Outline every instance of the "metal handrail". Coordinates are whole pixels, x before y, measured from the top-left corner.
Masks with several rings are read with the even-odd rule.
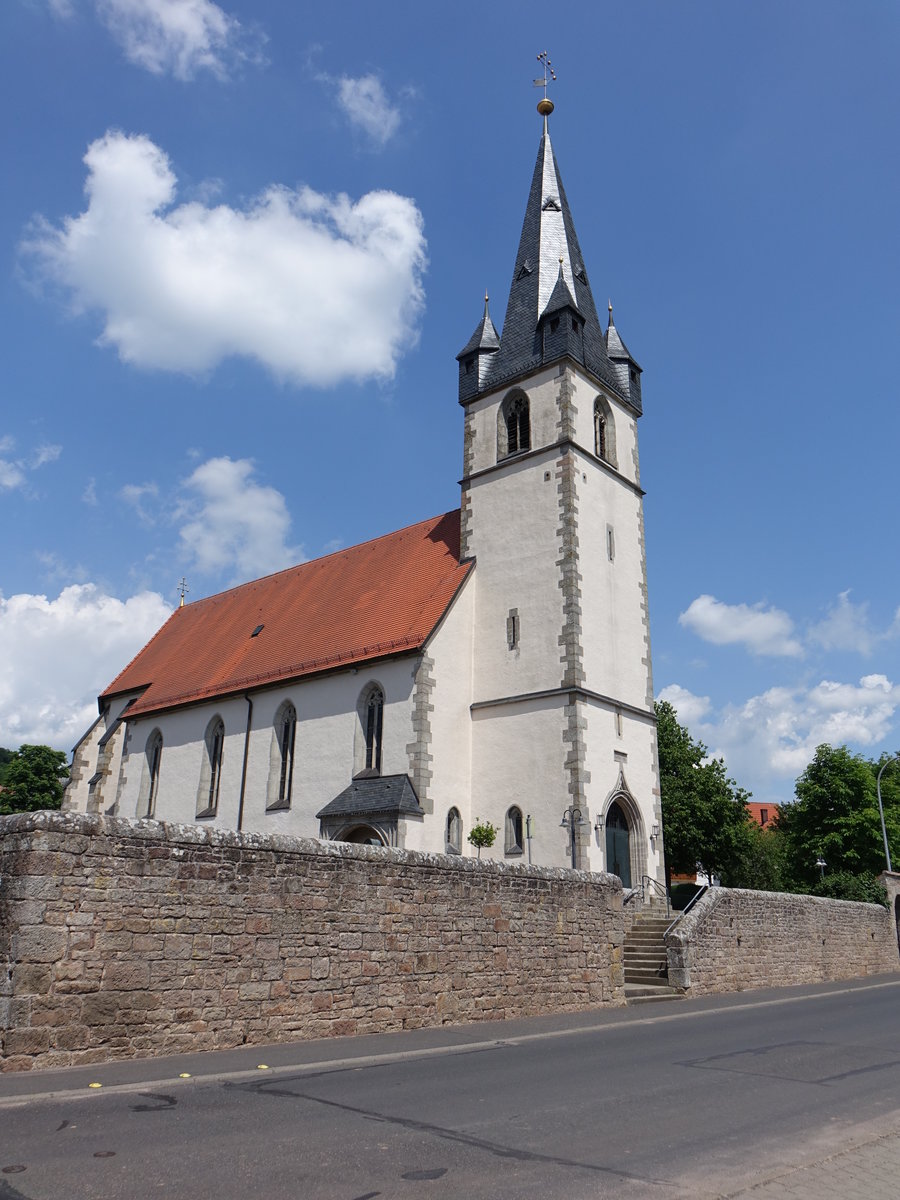
[[[624,896],[623,901],[623,908],[631,902],[637,895],[641,895],[643,901],[643,893],[642,888],[630,888]]]
[[[642,900],[646,900],[646,893],[648,889],[656,889],[657,893],[665,899],[666,905],[666,916],[670,915],[670,897],[668,889],[661,884],[653,877],[647,875],[643,875],[641,881],[641,886]]]
[[[709,889],[709,884],[700,885],[697,891],[686,906],[664,932],[663,939],[665,939],[671,931],[691,909],[695,904]]]

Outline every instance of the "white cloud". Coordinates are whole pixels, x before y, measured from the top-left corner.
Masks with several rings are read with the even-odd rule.
[[[195,469],[184,485],[195,494],[182,506],[179,516],[186,521],[180,531],[181,547],[201,571],[219,572],[234,569],[234,582],[253,578],[282,569],[303,559],[302,548],[287,544],[291,521],[283,495],[273,488],[260,485],[253,480],[252,461],[212,458]]]
[[[426,264],[422,217],[412,200],[389,192],[370,192],[354,203],[345,195],[326,197],[305,186],[296,190],[273,186],[244,209],[190,202],[175,207],[176,179],[166,154],[148,138],[111,131],[88,147],[87,209],[79,216],[66,218],[60,229],[38,220],[23,246],[47,279],[69,291],[76,311],[96,310],[104,315],[101,344],[115,346],[123,362],[189,373],[205,372],[232,355],[258,360],[276,376],[298,384],[329,385],[339,381],[392,377],[401,354],[415,344],[424,295],[421,280]]]
[[[207,70],[219,78],[226,78],[232,67],[246,60],[260,61],[260,46],[266,39],[258,32],[248,30],[235,18],[210,0],[92,0],[91,6],[130,62],[158,75],[169,74],[186,81]],[[75,17],[76,6],[73,0],[47,0],[51,11],[60,20]],[[88,7],[88,0],[83,0],[84,7]]]
[[[48,463],[56,461],[62,452],[62,447],[58,445],[40,445],[29,458],[19,456],[15,459],[0,457],[0,490],[11,490],[25,486],[27,482],[27,472],[35,470]],[[15,441],[10,435],[0,436],[0,455],[9,454],[15,449]]]
[[[700,722],[710,709],[710,698],[705,696],[698,696],[677,684],[672,684],[661,690],[657,698],[672,705],[678,715],[679,721],[691,728]]]
[[[96,507],[99,503],[96,491],[96,481],[94,477],[90,477],[82,494],[82,501],[89,506]]]
[[[97,715],[96,697],[173,611],[156,592],[142,592],[123,601],[101,591],[95,584],[67,586],[54,600],[42,595],[22,594],[0,599],[0,718],[0,745],[15,748],[26,742],[44,743],[69,750]]]
[[[793,622],[787,613],[772,607],[766,608],[761,604],[750,606],[745,604],[731,605],[719,601],[713,596],[704,594],[695,599],[679,617],[679,623],[707,641],[717,645],[740,644],[756,655],[799,657],[803,654],[803,647],[794,634]]]
[[[30,465],[32,469],[36,469],[48,463],[56,461],[60,456],[62,452],[62,446],[53,444],[40,445],[32,457]]]
[[[384,146],[396,132],[401,122],[400,110],[391,103],[379,79],[373,73],[356,78],[343,76],[337,80],[338,100],[340,106],[352,124],[363,130],[376,145]]]
[[[26,476],[19,465],[4,459],[0,459],[0,489],[12,490],[24,484]]]
[[[875,630],[870,620],[868,603],[855,604],[850,599],[850,590],[839,593],[836,603],[829,610],[824,619],[811,627],[809,631],[809,640],[826,650],[853,651],[867,657],[884,641],[900,635],[900,610],[896,613],[892,625],[885,630]]]
[[[775,786],[774,798],[789,799],[793,793],[793,782],[810,761],[818,744],[827,743],[834,745],[848,744],[861,749],[876,746],[889,735],[900,700],[900,688],[882,674],[864,675],[857,684],[823,680],[813,686],[774,687],[739,704],[728,704],[719,713],[701,705],[703,700],[676,684],[660,692],[660,699],[669,699],[692,734],[707,744],[712,757],[724,757],[729,771],[738,781],[755,792]],[[700,699],[701,709],[691,712],[691,702]],[[683,707],[678,704],[679,695],[687,700]]]
[[[159,494],[159,486],[152,482],[139,485],[131,484],[124,485],[119,491],[119,495],[122,500],[133,508],[140,522],[146,526],[152,526],[156,520],[155,506],[148,506],[146,502],[155,500]]]

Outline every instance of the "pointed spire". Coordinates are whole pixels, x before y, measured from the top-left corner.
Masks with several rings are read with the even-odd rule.
[[[549,135],[545,129],[541,138],[517,253],[499,351],[492,356],[485,386],[495,386],[506,378],[538,368],[545,360],[545,348],[539,323],[551,312],[567,307],[580,317],[584,330],[579,330],[578,357],[593,374],[614,386],[616,378],[606,354],[604,337],[587,277],[583,257]]]
[[[496,352],[500,346],[500,340],[489,313],[489,297],[486,289],[484,300],[484,311],[483,316],[469,340],[456,357],[460,360],[469,355],[479,352]]]
[[[611,360],[628,360],[631,364],[635,362],[616,329],[613,318],[613,307],[610,299],[608,305],[608,326],[606,334],[607,352]]]

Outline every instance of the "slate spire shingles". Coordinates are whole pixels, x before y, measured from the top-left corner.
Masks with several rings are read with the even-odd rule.
[[[141,691],[128,716],[160,711],[371,660],[395,653],[411,653],[423,647],[445,613],[473,565],[459,562],[460,513],[456,510],[387,535],[197,601],[176,610],[163,627],[100,696],[101,702],[126,692]]]
[[[575,227],[548,132],[544,131],[540,143],[520,237],[499,348],[492,356],[486,376],[477,390],[483,392],[497,387],[507,380],[535,370],[546,361],[540,326],[541,317],[550,311],[548,306],[564,299],[583,319],[583,365],[599,380],[619,393],[618,374],[610,362]]]

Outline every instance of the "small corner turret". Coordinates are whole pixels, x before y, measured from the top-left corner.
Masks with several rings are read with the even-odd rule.
[[[485,293],[483,316],[469,340],[456,357],[459,363],[459,399],[461,403],[473,398],[484,386],[490,368],[491,358],[500,348],[500,340],[489,313],[489,296]]]
[[[641,376],[642,370],[625,345],[614,324],[612,301],[608,302],[608,326],[605,337],[608,357],[616,374],[620,394],[640,413],[642,409],[641,392]]]

